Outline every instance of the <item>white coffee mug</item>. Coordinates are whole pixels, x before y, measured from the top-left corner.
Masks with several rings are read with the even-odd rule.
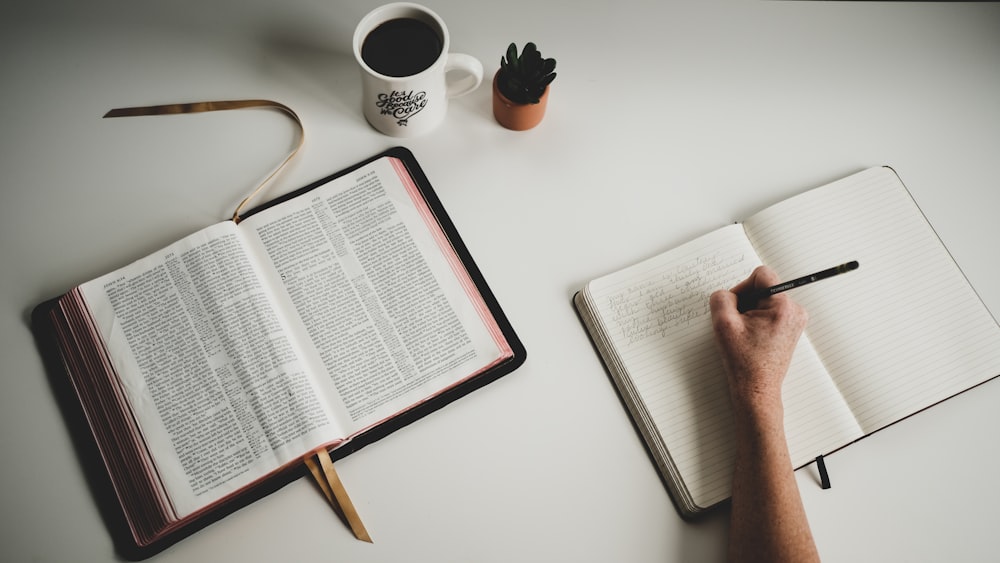
[[[354,53],[362,74],[362,102],[364,116],[373,127],[384,134],[396,137],[409,137],[429,132],[443,121],[447,109],[448,99],[470,93],[482,83],[483,69],[481,62],[469,55],[449,53],[449,33],[442,19],[428,8],[412,3],[392,3],[376,8],[365,16],[356,27],[353,40]],[[365,40],[378,38],[374,31],[383,32],[382,25],[395,20],[409,20],[402,23],[416,25],[418,32],[428,32],[417,21],[427,26],[440,45],[440,52],[434,59],[432,51],[424,61],[396,65],[396,59],[403,60],[416,50],[392,42],[400,40],[397,34],[373,51],[381,53],[381,59],[373,58]]]

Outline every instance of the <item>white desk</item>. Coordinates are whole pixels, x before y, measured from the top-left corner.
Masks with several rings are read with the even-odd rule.
[[[891,164],[901,176],[992,312],[1000,313],[998,157],[1000,153],[1000,6],[995,4],[768,2],[707,3],[627,2],[429,2],[451,27],[453,50],[478,56],[492,75],[508,42],[532,41],[560,63],[547,117],[538,129],[521,134],[503,130],[491,120],[488,86],[453,102],[445,124],[430,135],[399,143],[368,128],[360,114],[358,77],[349,48],[354,24],[377,2],[184,0],[131,2],[28,2],[32,7],[6,7],[0,26],[0,341],[4,366],[0,381],[0,511],[0,559],[7,561],[113,561],[116,557],[28,328],[31,306],[227,216],[291,146],[294,130],[279,113],[247,111],[187,116],[101,120],[111,107],[212,99],[271,98],[296,108],[308,129],[305,150],[268,193],[275,196],[398,143],[414,151],[527,347],[530,359],[520,370],[340,462],[340,472],[377,543],[358,543],[304,478],[155,555],[154,561],[239,561],[602,562],[719,561],[725,551],[727,512],[690,524],[679,519],[569,302],[583,282],[691,238],[789,195],[872,165]],[[1000,381],[994,381],[829,456],[833,489],[821,492],[811,471],[799,472],[799,482],[820,551],[828,561],[979,561],[995,558]]]

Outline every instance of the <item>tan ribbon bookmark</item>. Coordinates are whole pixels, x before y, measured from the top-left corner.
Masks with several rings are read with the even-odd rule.
[[[269,108],[283,111],[293,119],[297,125],[299,133],[299,140],[296,146],[273,172],[249,195],[237,206],[232,218],[234,222],[239,223],[241,219],[240,215],[244,208],[277,174],[297,153],[304,143],[304,128],[299,117],[290,107],[275,101],[260,99],[250,100],[229,100],[171,104],[111,109],[103,118],[196,113],[251,108]]]
[[[316,458],[311,454],[304,459],[307,466],[326,497],[336,512],[345,519],[357,539],[371,543],[373,542],[335,470],[328,452],[325,448],[315,451]]]

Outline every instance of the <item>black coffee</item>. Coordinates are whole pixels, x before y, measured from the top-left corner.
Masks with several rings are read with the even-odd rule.
[[[442,49],[442,40],[432,27],[420,20],[409,18],[399,18],[384,22],[369,33],[363,43],[361,51],[362,58],[369,67],[381,74],[394,77],[402,77],[416,74],[430,67],[440,56]]]

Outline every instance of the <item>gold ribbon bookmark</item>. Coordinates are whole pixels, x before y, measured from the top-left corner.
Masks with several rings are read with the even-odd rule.
[[[345,519],[357,539],[371,543],[373,542],[334,468],[333,463],[327,450],[323,448],[314,452],[315,459],[312,454],[305,457],[304,461],[329,502],[336,512]]]
[[[249,195],[241,201],[234,212],[232,220],[238,224],[241,219],[240,215],[244,208],[277,174],[297,153],[304,143],[305,136],[304,128],[299,117],[290,107],[278,102],[262,99],[253,99],[249,100],[232,100],[197,102],[121,108],[112,109],[102,117],[106,118],[196,113],[251,108],[268,108],[280,110],[290,116],[296,123],[299,133],[299,139],[296,146],[273,172]]]

